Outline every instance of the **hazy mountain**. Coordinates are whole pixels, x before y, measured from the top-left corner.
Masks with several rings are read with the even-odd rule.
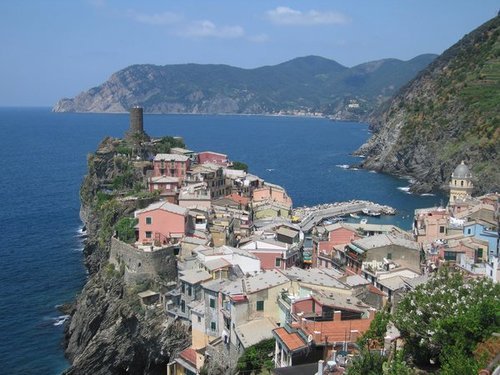
[[[265,66],[253,69],[245,69],[224,65],[181,64],[160,66],[152,65],[132,65],[113,74],[106,82],[71,99],[62,99],[52,109],[57,112],[124,112],[134,105],[142,105],[147,113],[227,113],[264,114],[295,111],[320,112],[342,118],[360,118],[392,95],[434,59],[435,55],[426,54],[407,61],[388,59],[371,62],[348,68],[332,60],[316,56],[301,57],[273,66]]]

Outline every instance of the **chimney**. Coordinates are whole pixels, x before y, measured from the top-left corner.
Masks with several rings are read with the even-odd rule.
[[[369,319],[371,319],[371,320],[375,317],[376,309],[372,308],[370,308],[369,311]]]
[[[353,342],[357,341],[357,340],[359,336],[359,331],[357,330],[351,330],[350,333],[350,341]]]
[[[341,311],[337,310],[335,312],[334,310],[333,320],[336,321],[340,321],[341,319]]]
[[[319,360],[318,363],[318,370],[317,375],[323,375],[324,361],[325,360]]]

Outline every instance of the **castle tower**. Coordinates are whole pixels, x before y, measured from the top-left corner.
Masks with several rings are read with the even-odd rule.
[[[132,133],[142,133],[144,132],[143,123],[143,108],[138,106],[134,106],[134,107],[130,109],[130,127],[129,132]]]
[[[457,201],[464,201],[469,198],[471,198],[471,194],[473,189],[472,174],[469,169],[467,165],[462,161],[455,169],[451,176],[450,186],[450,194],[449,205],[453,204]]]

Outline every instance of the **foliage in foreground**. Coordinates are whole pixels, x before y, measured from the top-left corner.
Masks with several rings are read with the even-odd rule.
[[[246,373],[255,370],[256,372],[260,369],[267,370],[274,368],[274,364],[272,360],[268,355],[274,352],[275,343],[275,339],[267,339],[269,340],[264,340],[248,348],[239,359],[238,362],[237,367],[240,372]]]
[[[428,365],[431,361],[441,364],[443,369],[454,368],[459,362],[466,365],[466,359],[473,358],[473,353],[479,343],[489,338],[494,331],[498,332],[500,325],[500,285],[494,284],[489,280],[484,278],[474,279],[465,279],[460,273],[452,272],[445,268],[440,271],[436,276],[406,295],[399,304],[393,320],[405,342],[405,350],[414,360],[416,364]],[[472,370],[478,364],[469,366]]]

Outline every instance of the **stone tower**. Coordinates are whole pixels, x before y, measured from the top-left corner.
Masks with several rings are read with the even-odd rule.
[[[144,132],[143,121],[143,108],[138,106],[134,106],[134,107],[130,109],[130,127],[129,132],[134,133],[142,133]]]
[[[450,194],[449,205],[453,204],[457,201],[463,201],[471,197],[472,189],[473,191],[472,174],[467,165],[462,161],[455,169],[451,176],[450,187]]]
[[[144,132],[143,119],[143,108],[139,106],[135,106],[130,109],[130,126],[129,130],[125,134],[126,139],[130,142],[135,143],[147,140],[149,140],[149,136]]]

